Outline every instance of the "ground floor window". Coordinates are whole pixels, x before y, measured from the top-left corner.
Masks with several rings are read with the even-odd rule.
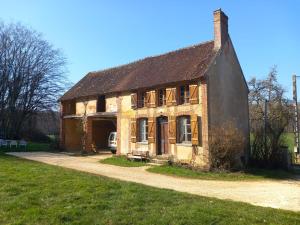
[[[148,119],[146,118],[142,118],[138,120],[138,141],[141,142],[147,142],[148,140]]]
[[[177,142],[180,143],[191,143],[191,127],[190,116],[181,116],[177,118]]]

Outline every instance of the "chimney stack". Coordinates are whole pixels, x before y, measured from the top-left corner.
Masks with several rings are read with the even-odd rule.
[[[221,9],[217,9],[219,10],[214,11],[214,49],[216,50],[220,49],[227,40],[229,36],[228,33],[228,18],[225,14]]]

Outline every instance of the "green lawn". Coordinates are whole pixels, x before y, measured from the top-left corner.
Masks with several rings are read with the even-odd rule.
[[[298,172],[288,172],[281,170],[274,170],[254,169],[250,169],[244,172],[231,172],[233,173],[225,172],[209,172],[197,171],[186,168],[175,166],[164,165],[162,166],[154,166],[147,169],[150,172],[162,174],[174,176],[181,177],[197,179],[212,180],[238,181],[256,180],[271,179],[292,179],[296,175],[300,175]]]
[[[131,161],[127,160],[125,156],[112,156],[114,157],[107,158],[103,160],[100,160],[101,163],[114,165],[124,167],[138,167],[144,166],[148,165],[144,162],[138,161]]]
[[[173,176],[189,178],[197,179],[212,180],[238,181],[256,180],[273,179],[294,179],[295,175],[300,176],[299,172],[279,170],[252,169],[248,169],[247,171],[243,172],[206,172],[197,170],[193,170],[186,168],[175,166],[164,165],[162,166],[153,166],[147,169],[147,171],[155,173],[163,174]],[[100,163],[108,164],[113,165],[124,167],[139,167],[148,165],[144,162],[136,161],[131,161],[127,160],[125,156],[113,156],[113,157],[100,160]]]
[[[300,213],[268,208],[258,207],[247,204],[191,195],[163,189],[154,188],[133,183],[125,182],[39,163],[2,155],[0,155],[0,224],[37,224],[41,225],[46,224],[151,224],[250,224],[300,224]]]

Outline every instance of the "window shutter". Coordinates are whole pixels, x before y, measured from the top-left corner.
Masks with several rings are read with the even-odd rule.
[[[202,146],[202,119],[199,115],[198,117],[198,144],[201,148]]]
[[[198,85],[192,84],[193,85],[189,85],[190,98],[189,100],[190,104],[198,104]]]
[[[131,120],[131,142],[135,143],[136,141],[136,133],[137,135],[136,131],[136,127],[137,125],[136,120],[137,119],[133,118]]]
[[[198,128],[197,115],[191,115],[191,129],[192,135],[191,133],[192,138],[191,136],[192,145],[198,145]]]
[[[177,90],[175,86],[173,89],[172,87],[172,104],[174,107],[177,103],[177,91],[175,90]]]
[[[148,99],[149,97],[148,102],[148,107],[156,107],[156,95],[155,90],[151,91],[146,93],[149,95]]]
[[[172,89],[171,88],[167,88],[166,91],[166,104],[167,106],[171,106],[172,104]]]
[[[135,93],[131,94],[131,107],[132,109],[136,109],[137,107],[137,95],[138,94]]]
[[[175,144],[176,142],[176,117],[174,116],[169,116],[168,124],[169,126],[169,143],[171,144]]]
[[[146,93],[146,100],[145,105],[146,107],[150,107],[151,96],[151,92],[149,91],[147,92]]]
[[[149,119],[148,117],[148,142],[151,143],[155,143],[155,119],[154,117],[150,117]]]
[[[176,87],[172,88],[167,88],[166,91],[166,105],[169,106],[175,106],[177,103],[177,96]]]

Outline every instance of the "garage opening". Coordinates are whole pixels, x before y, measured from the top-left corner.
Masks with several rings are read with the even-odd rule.
[[[93,119],[92,124],[92,140],[95,145],[97,149],[97,151],[105,151],[110,150],[108,146],[108,142],[109,134],[112,132],[116,132],[117,130],[117,123],[116,119],[106,119],[96,118],[98,119]]]

